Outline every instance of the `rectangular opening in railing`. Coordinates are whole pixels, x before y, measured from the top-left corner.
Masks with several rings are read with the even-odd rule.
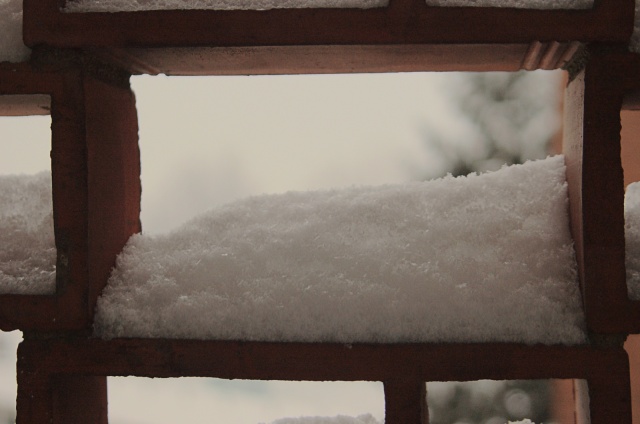
[[[7,116],[0,117],[0,132],[2,139],[0,146],[0,227],[0,294],[53,294],[55,290],[55,273],[56,253],[53,229],[53,214],[50,152],[51,146],[50,115],[25,117]],[[35,96],[14,96],[13,102],[3,101],[5,113],[21,109],[23,103]],[[39,102],[43,100],[39,96],[35,100]],[[13,104],[13,109],[7,105]]]
[[[576,380],[484,380],[464,382],[427,382],[427,394],[430,424],[453,424],[457,423],[482,424],[502,424],[510,422],[527,423],[541,423],[574,424],[576,411]]]
[[[547,155],[547,147],[557,130],[558,75],[537,72],[512,74],[419,74],[189,79],[185,80],[155,79],[166,86],[159,102],[146,92],[161,93],[150,77],[134,81],[140,112],[143,197],[143,227],[155,231],[174,226],[169,218],[154,219],[152,213],[201,214],[165,236],[141,235],[131,238],[98,304],[95,329],[102,338],[142,337],[277,341],[376,342],[500,342],[580,344],[586,341],[568,220],[564,164],[561,156],[502,168],[492,173],[426,181],[427,177],[450,171],[461,175]],[[265,192],[281,193],[249,197],[202,213],[205,203]],[[198,137],[196,124],[211,123]],[[194,106],[186,116],[180,116],[188,103]]]
[[[381,423],[384,416],[384,397],[381,383],[365,382],[312,382],[233,380],[198,378],[155,379],[131,377],[110,377],[108,381],[109,397],[109,423],[114,424],[130,422],[141,424],[166,424],[187,419],[194,424],[220,422],[231,424],[262,423],[286,424],[293,423]]]
[[[371,382],[334,382],[230,380],[203,378],[156,379],[129,377],[109,377],[109,423],[134,422],[141,424],[168,424],[185,417],[196,424],[221,420],[226,423],[313,424],[379,424],[384,422],[385,410],[382,384]],[[586,382],[577,380],[482,380],[466,382],[427,382],[427,399],[429,422],[435,424],[475,423],[482,424],[503,424],[507,422],[573,424],[577,410],[587,417],[588,397],[584,399]]]

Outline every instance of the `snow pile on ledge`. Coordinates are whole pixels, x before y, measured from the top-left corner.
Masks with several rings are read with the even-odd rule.
[[[53,294],[55,290],[55,272],[56,252],[53,232],[51,178],[50,172],[43,172],[35,175],[18,175],[0,176],[0,294]]]
[[[534,9],[588,9],[592,8],[594,4],[594,0],[426,0],[427,5],[432,6],[447,7],[492,7],[511,8]]]
[[[382,424],[371,415],[365,414],[355,417],[344,416],[340,415],[335,417],[310,417],[288,418],[283,418],[272,422],[271,424]]]
[[[640,300],[640,182],[629,185],[626,190],[625,197],[625,222],[626,266],[626,274],[628,293],[630,298],[634,300]]]
[[[383,7],[388,6],[388,0],[105,0],[101,1],[91,0],[69,0],[63,12],[75,13],[97,12],[139,11],[150,10],[186,10],[190,9],[201,10],[261,10],[307,8],[354,8],[365,9]]]
[[[586,342],[572,242],[569,232],[564,161],[562,155],[486,174],[372,188],[351,188],[338,191],[298,192],[249,198],[212,211],[163,236],[134,235],[124,249],[97,306],[95,333],[100,337],[150,337],[239,340],[353,342],[512,342],[558,344],[577,344]]]
[[[22,37],[22,0],[0,0],[0,62],[19,62],[28,60],[30,55],[30,49],[24,45]]]

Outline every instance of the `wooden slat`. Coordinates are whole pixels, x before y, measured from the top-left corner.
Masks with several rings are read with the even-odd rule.
[[[155,48],[156,64],[145,64],[142,55],[135,56],[126,67],[155,68],[163,72],[170,69],[173,52],[164,49],[215,47],[277,47],[419,45],[488,44],[502,45],[517,44],[528,45],[534,41],[564,43],[569,41],[627,43],[633,30],[634,0],[612,0],[598,1],[592,10],[537,10],[477,7],[430,7],[422,0],[391,0],[388,7],[369,9],[284,9],[260,11],[171,10],[109,13],[63,13],[58,0],[24,0],[24,42],[31,46],[44,44],[57,47],[114,48]],[[202,72],[198,55],[190,55],[181,66],[187,74]],[[455,63],[473,65],[474,58],[459,52]]]
[[[385,406],[385,424],[428,424],[429,420],[426,393],[426,382],[418,380],[389,380],[384,382]]]

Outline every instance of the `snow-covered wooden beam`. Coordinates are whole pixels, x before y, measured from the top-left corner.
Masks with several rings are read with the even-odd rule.
[[[633,30],[634,0],[597,0],[591,8],[551,10],[502,7],[449,7],[428,5],[424,0],[391,0],[387,6],[363,9],[355,8],[301,8],[262,10],[150,10],[82,13],[65,9],[67,5],[59,0],[24,0],[24,36],[27,46],[46,45],[58,47],[82,47],[118,49],[155,48],[153,61],[146,63],[144,54],[137,54],[136,50],[128,50],[120,55],[130,68],[144,73],[146,68],[154,68],[158,72],[170,72],[176,53],[172,48],[196,48],[192,55],[181,55],[183,74],[208,74],[216,71],[202,66],[202,47],[281,47],[285,58],[265,57],[284,69],[292,65],[287,59],[288,47],[329,48],[340,50],[345,46],[379,46],[384,48],[430,44],[452,45],[456,44],[495,45],[499,52],[482,49],[482,59],[485,64],[520,66],[530,45],[535,42],[546,43],[587,42],[628,43]],[[449,70],[463,70],[469,63],[476,63],[478,54],[469,56],[453,49],[455,57],[445,62],[434,53],[427,57],[434,63]],[[515,59],[501,56],[499,45],[521,45],[524,50]],[[381,53],[367,47],[358,51],[361,60],[367,62]],[[295,49],[290,50],[293,64],[300,59]],[[411,64],[411,56],[399,56],[398,60]],[[427,63],[419,70],[430,70]]]

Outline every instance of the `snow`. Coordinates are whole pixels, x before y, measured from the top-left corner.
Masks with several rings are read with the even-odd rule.
[[[351,417],[342,415],[334,417],[310,417],[288,418],[283,418],[272,422],[271,424],[382,424],[370,414],[366,414],[355,417]]]
[[[203,9],[222,10],[262,10],[292,8],[363,8],[363,9],[388,6],[388,0],[104,0],[100,1],[92,0],[75,0],[67,2],[64,12],[108,12],[154,10]],[[502,7],[532,9],[588,9],[593,7],[594,0],[426,0],[427,5],[443,7]]]
[[[0,176],[0,247],[0,294],[53,294],[55,290],[55,269],[56,253],[53,230],[51,182],[50,172],[44,172],[34,175],[14,175]]]
[[[630,50],[636,53],[640,53],[640,0],[636,0],[635,7],[635,11],[634,30],[630,42]]]
[[[525,420],[517,421],[509,421],[508,424],[535,424],[535,423],[528,419],[523,419]]]
[[[357,8],[366,9],[388,6],[388,0],[104,0],[100,1],[92,0],[75,0],[67,2],[64,12],[106,12],[129,11],[158,10],[179,10],[183,9],[216,10],[260,10],[302,8]]]
[[[30,49],[23,44],[22,37],[22,0],[0,0],[0,62],[20,62],[28,60],[30,55]]]
[[[633,300],[640,300],[640,181],[629,185],[626,190],[625,197],[625,217],[626,271],[627,286],[629,297]]]
[[[429,6],[468,7],[492,7],[511,8],[534,9],[588,9],[593,8],[594,0],[425,0]]]
[[[99,338],[138,337],[280,341],[355,342],[512,342],[558,344],[580,344],[586,341],[572,242],[569,232],[563,156],[504,168],[494,173],[408,184],[259,196],[229,204],[190,221],[172,233],[160,236],[134,235],[124,249],[97,306],[94,331]]]

